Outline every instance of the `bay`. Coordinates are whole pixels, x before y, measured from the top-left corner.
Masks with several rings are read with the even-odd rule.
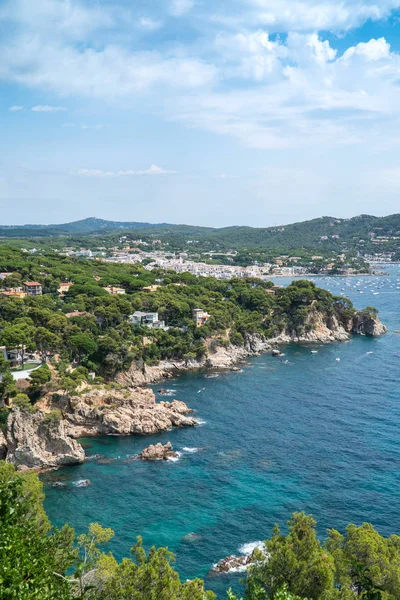
[[[349,522],[371,522],[383,534],[400,533],[400,333],[400,289],[400,268],[395,266],[383,277],[315,278],[317,285],[351,298],[358,309],[371,304],[379,309],[381,319],[389,328],[389,333],[381,338],[353,337],[349,342],[326,345],[291,345],[284,348],[286,364],[268,354],[251,360],[240,373],[224,373],[213,379],[205,378],[205,373],[186,374],[168,384],[177,399],[183,400],[194,409],[203,425],[194,429],[177,430],[150,437],[109,437],[85,440],[87,456],[101,456],[79,466],[67,468],[45,475],[46,509],[53,524],[61,525],[67,522],[81,533],[93,520],[114,529],[116,535],[109,548],[120,558],[127,555],[138,534],[143,536],[145,547],[167,545],[177,556],[177,567],[183,579],[199,576],[222,598],[228,585],[237,586],[239,575],[210,575],[211,566],[225,556],[238,552],[242,546],[269,537],[275,522],[284,526],[293,511],[305,510],[316,517],[321,538],[328,527],[343,530]],[[151,443],[170,441],[181,454],[178,461],[152,464],[132,460],[135,454]],[[90,487],[77,487],[77,481],[90,479]],[[54,479],[65,483],[67,487],[54,487]],[[290,281],[279,277],[278,284],[285,285]]]

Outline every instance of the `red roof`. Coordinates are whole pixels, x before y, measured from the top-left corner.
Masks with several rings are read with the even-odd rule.
[[[31,286],[40,286],[42,285],[38,282],[24,282],[24,285],[28,287]]]

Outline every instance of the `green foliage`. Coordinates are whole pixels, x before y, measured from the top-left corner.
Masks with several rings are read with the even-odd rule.
[[[61,410],[57,409],[53,409],[53,410],[46,414],[43,418],[42,423],[50,427],[52,427],[57,426],[60,422],[62,418],[62,414]]]
[[[8,403],[10,398],[16,394],[17,390],[16,384],[13,377],[10,369],[9,362],[5,360],[3,355],[4,354],[0,353],[0,408],[4,403]]]
[[[206,592],[202,581],[198,579],[182,583],[172,565],[174,558],[173,554],[169,552],[167,548],[152,548],[148,554],[144,550],[140,536],[131,551],[135,558],[134,560],[124,559],[119,565],[109,556],[103,558],[99,563],[100,590],[95,593],[94,597],[99,600],[213,600],[216,596],[211,592]]]
[[[71,600],[70,586],[64,574],[73,563],[75,556],[73,550],[73,531],[66,526],[61,530],[52,530],[44,513],[42,504],[43,498],[42,488],[36,476],[30,474],[24,475],[18,474],[10,464],[0,463],[0,600]]]
[[[74,532],[67,526],[60,530],[52,529],[43,508],[43,489],[35,472],[18,473],[12,465],[0,461],[0,600],[141,600],[214,600],[216,595],[204,589],[204,583],[197,579],[182,583],[173,566],[174,556],[165,548],[152,548],[147,554],[140,537],[132,549],[133,559],[125,558],[119,564],[111,554],[105,554],[103,548],[114,536],[113,531],[96,523],[90,525],[88,532],[79,536],[75,543]],[[383,537],[369,524],[349,525],[344,535],[331,529],[323,546],[316,536],[314,519],[302,513],[295,513],[289,523],[289,532],[284,536],[276,526],[271,538],[265,542],[264,552],[257,552],[254,563],[248,569],[245,584],[245,600],[400,600],[400,536]],[[227,591],[227,600],[239,600],[232,590]]]
[[[265,544],[265,554],[259,553],[256,563],[250,568],[246,589],[247,595],[251,597],[254,586],[263,588],[268,596],[275,600],[278,591],[285,585],[291,593],[312,600],[318,600],[328,591],[333,589],[335,568],[333,558],[326,549],[322,547],[316,535],[315,527],[316,523],[311,517],[301,513],[295,513],[289,523],[289,534],[285,537],[276,526],[272,537]]]
[[[44,285],[44,296],[22,299],[0,298],[0,344],[17,351],[23,363],[27,352],[36,350],[45,364],[51,356],[53,362],[79,365],[110,381],[120,372],[129,369],[133,362],[153,364],[162,359],[188,361],[192,357],[201,358],[212,340],[229,340],[233,345],[242,346],[246,334],[259,333],[272,338],[283,331],[303,335],[313,328],[316,311],[322,312],[325,317],[336,316],[340,323],[349,318],[354,312],[350,301],[336,298],[307,281],[296,281],[286,288],[274,290],[273,294],[267,293],[272,283],[253,278],[219,281],[210,277],[198,278],[188,273],[180,274],[159,269],[147,271],[141,266],[75,260],[51,253],[28,257],[16,249],[0,246],[0,269],[39,281]],[[129,317],[137,310],[148,312],[158,312],[160,320],[164,320],[170,328],[166,331],[132,326]],[[196,329],[192,311],[200,307],[212,315],[205,326]],[[123,285],[126,295],[112,296],[103,289],[107,285]],[[63,298],[59,298],[55,291],[64,280],[75,283]],[[151,294],[142,288],[157,282],[158,286]],[[35,393],[34,387],[41,388],[37,381],[31,391]],[[61,376],[71,378],[69,373],[63,372]]]
[[[29,386],[29,391],[34,393],[41,390],[45,385],[51,381],[51,371],[47,365],[44,365],[30,373],[29,378],[30,388]]]
[[[12,403],[13,407],[19,408],[21,411],[33,413],[36,409],[35,408],[31,403],[30,399],[29,398],[26,394],[22,393],[17,393],[14,398],[13,396]]]

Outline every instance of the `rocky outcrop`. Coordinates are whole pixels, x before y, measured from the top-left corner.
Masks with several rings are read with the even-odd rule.
[[[62,419],[57,421],[40,412],[28,413],[16,408],[9,414],[6,439],[7,445],[6,460],[18,467],[24,466],[30,468],[55,467],[65,465],[78,464],[83,462],[85,457],[84,451],[81,445],[70,437],[66,430],[65,423]]]
[[[243,572],[251,565],[258,561],[267,559],[269,556],[261,542],[258,542],[253,544],[249,544],[249,551],[242,555],[231,555],[221,560],[213,566],[211,572],[214,573]]]
[[[197,421],[188,415],[191,411],[184,402],[177,401],[156,403],[154,393],[148,389],[131,390],[123,392],[103,390],[92,388],[78,397],[55,394],[49,396],[40,403],[41,410],[34,412],[23,412],[15,407],[8,418],[6,437],[4,441],[0,436],[0,449],[7,461],[19,467],[40,468],[77,464],[85,460],[84,448],[73,438],[110,434],[129,435],[133,434],[148,435],[168,430],[173,427],[197,426]]]
[[[221,560],[213,566],[211,573],[218,573],[241,572],[246,570],[246,569],[253,561],[252,555],[246,556],[241,556],[231,555]]]
[[[62,410],[66,430],[71,437],[82,437],[111,434],[128,435],[149,435],[165,431],[173,427],[189,427],[197,425],[197,420],[186,415],[192,412],[185,403],[175,400],[171,402],[156,402],[155,396],[152,390],[143,388],[125,393],[116,391],[111,392],[94,390],[75,398],[62,398]]]
[[[0,430],[0,460],[5,460],[7,453],[7,442],[5,437],[1,429]]]
[[[155,445],[151,445],[147,448],[142,451],[138,456],[140,459],[149,461],[168,460],[172,458],[176,458],[179,456],[178,453],[173,451],[172,443],[168,442],[164,446],[160,443]]]
[[[354,334],[364,335],[374,337],[378,337],[387,333],[387,328],[380,321],[377,316],[367,311],[363,311],[356,314],[351,321],[351,332]]]

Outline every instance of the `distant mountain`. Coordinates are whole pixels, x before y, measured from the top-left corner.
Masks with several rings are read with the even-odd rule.
[[[170,241],[173,246],[181,246],[190,242],[197,242],[204,248],[208,246],[212,249],[242,248],[257,249],[280,249],[288,252],[299,248],[313,249],[330,244],[356,243],[363,239],[370,241],[373,237],[392,236],[400,235],[400,213],[384,217],[377,217],[369,215],[361,215],[347,220],[334,217],[323,217],[303,222],[280,226],[261,228],[255,228],[244,226],[237,226],[221,228],[213,228],[168,224],[164,223],[154,224],[139,222],[122,222],[105,220],[92,217],[78,221],[65,224],[49,225],[0,226],[0,238],[32,238],[56,236],[82,236],[123,234],[138,230],[141,236],[154,236]]]
[[[20,226],[0,226],[0,236],[5,237],[23,237],[40,236],[65,235],[85,235],[99,233],[109,230],[114,231],[120,229],[128,230],[153,226],[149,223],[135,222],[123,222],[109,221],[93,217],[90,217],[85,219],[64,224],[40,225],[32,224],[28,224]]]

